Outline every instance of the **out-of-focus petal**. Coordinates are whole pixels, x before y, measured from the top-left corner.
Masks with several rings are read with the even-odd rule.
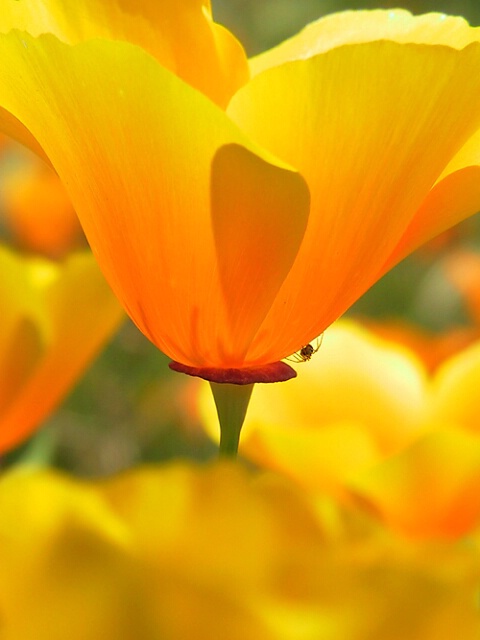
[[[0,601],[2,632],[7,640],[64,640],[66,628],[71,640],[211,640],[212,636],[232,640],[358,640],[388,638],[392,640],[450,640],[453,632],[471,640],[479,622],[473,599],[479,576],[478,546],[419,545],[415,547],[379,529],[356,522],[353,513],[338,518],[337,534],[327,533],[326,517],[320,516],[305,497],[278,477],[257,477],[235,465],[211,465],[203,469],[179,463],[165,468],[139,469],[107,481],[84,483],[49,472],[16,471],[0,478]]]
[[[39,640],[59,640],[66,635],[73,640],[153,638],[153,629],[148,629],[148,620],[142,596],[142,582],[132,554],[128,527],[113,512],[99,494],[88,487],[50,472],[36,473],[20,470],[2,477],[0,484],[0,554],[2,570],[0,574],[0,602],[2,635],[7,639],[24,640],[35,638]]]
[[[80,0],[68,6],[61,0],[39,0],[34,11],[28,2],[9,1],[3,3],[0,21],[0,31],[5,33],[12,29],[23,31],[35,36],[45,33],[51,33],[63,41],[72,44],[90,39],[101,38],[126,41],[139,46],[152,55],[164,66],[221,105],[225,107],[230,97],[248,78],[248,68],[245,54],[240,44],[231,33],[212,19],[209,0],[191,0],[170,3],[153,0],[114,0],[106,2],[102,0]]]
[[[8,136],[2,133],[0,133],[0,158],[1,156],[1,155],[8,146],[9,144],[9,140]]]
[[[359,326],[348,322],[338,322],[327,331],[320,349],[310,362],[301,365],[303,374],[286,385],[261,385],[255,390],[242,432],[240,451],[261,465],[282,471],[307,487],[328,489],[338,493],[344,481],[357,471],[368,467],[385,455],[397,451],[413,440],[423,428],[422,419],[426,377],[422,364],[407,350],[379,339]],[[205,393],[201,397],[202,412],[209,432],[214,431],[216,423],[215,409],[209,395]]]
[[[370,11],[346,11],[332,14],[322,18],[306,26],[301,32],[272,49],[255,57],[250,61],[252,72],[256,75],[264,70],[293,60],[310,58],[318,54],[346,44],[357,44],[379,40],[388,40],[403,43],[432,44],[440,44],[460,49],[472,42],[480,41],[480,28],[471,28],[463,18],[450,16],[440,13],[430,13],[415,17],[409,12],[401,9],[391,10],[378,10]]]
[[[308,183],[312,196],[312,206],[308,229],[296,262],[262,328],[266,336],[275,331],[279,345],[291,344],[291,353],[307,342],[335,319],[376,280],[381,266],[387,262],[435,182],[451,159],[480,127],[480,76],[475,70],[480,60],[480,44],[474,43],[463,50],[383,41],[341,47],[306,60],[298,60],[269,69],[255,77],[235,95],[227,112],[250,136],[300,171]],[[429,234],[434,235],[445,227],[445,218],[441,209],[428,222]]]
[[[42,345],[51,340],[51,332],[47,310],[42,304],[40,292],[30,277],[23,261],[7,250],[0,246],[0,296],[2,312],[2,318],[0,334],[0,370],[1,374],[0,395],[0,414],[4,411],[33,367],[42,350]]]
[[[31,164],[26,163],[15,170],[6,172],[0,187],[6,221],[9,231],[10,244],[23,250],[53,258],[60,258],[72,251],[86,245],[78,219],[63,186],[56,175],[43,164]]]
[[[457,355],[446,361],[439,369],[432,383],[430,395],[430,401],[427,407],[426,419],[433,424],[442,422],[454,424],[463,429],[468,429],[480,435],[480,398],[479,391],[480,369],[480,342],[477,341]]]
[[[310,624],[318,633],[328,612],[315,613],[312,600],[316,588],[313,568],[306,567],[305,560],[318,554],[324,534],[306,500],[283,481],[257,481],[240,467],[229,465],[213,465],[202,470],[186,465],[175,465],[162,471],[147,469],[108,483],[103,491],[117,513],[131,526],[145,565],[151,567],[153,594],[165,605],[156,609],[156,619],[163,638],[210,637],[212,626],[223,629],[221,636],[238,640],[248,637],[256,639],[297,638],[297,632],[281,628],[282,614],[292,627],[301,626],[301,608]]]
[[[339,423],[323,426],[315,430],[294,422],[286,427],[277,423],[271,424],[260,420],[247,426],[241,441],[241,453],[262,467],[273,469],[284,474],[311,490],[326,491],[340,499],[345,497],[344,482],[357,471],[370,467],[381,458],[377,444],[364,428],[357,423]],[[253,420],[259,419],[254,415]]]
[[[240,452],[260,466],[277,470],[316,494],[321,490],[346,502],[354,495],[363,509],[384,519],[388,526],[413,536],[450,538],[469,534],[480,521],[480,401],[478,393],[480,374],[480,344],[478,340],[447,359],[427,378],[425,366],[405,345],[380,340],[376,335],[339,320],[327,331],[320,350],[307,364],[301,364],[303,374],[288,385],[260,386],[253,395],[250,410],[243,428]],[[209,433],[214,432],[215,412],[209,397],[205,393],[201,397],[201,410]]]
[[[72,255],[63,263],[24,259],[2,250],[0,254],[2,278],[1,307],[8,321],[2,323],[0,334],[0,372],[2,383],[0,390],[0,451],[11,448],[29,435],[59,403],[107,339],[118,326],[123,316],[120,306],[105,282],[92,255],[88,253]]]
[[[446,277],[456,288],[462,296],[464,300],[465,306],[468,310],[474,323],[478,326],[480,325],[480,255],[475,252],[467,250],[460,250],[446,257],[442,264],[443,270]]]
[[[384,339],[404,346],[418,356],[430,373],[434,372],[442,363],[470,345],[480,338],[478,329],[464,326],[455,327],[439,333],[432,333],[417,325],[410,324],[403,321],[373,321],[362,317],[362,324],[379,336]]]
[[[452,428],[437,429],[414,443],[407,449],[362,473],[351,482],[351,486],[363,501],[369,501],[374,509],[378,511],[389,525],[413,536],[436,536],[448,538],[464,535],[469,532],[478,524],[480,517],[480,437]]]
[[[316,516],[299,494],[281,482],[258,483],[238,466],[220,466],[202,470],[182,464],[162,469],[143,469],[106,482],[87,485],[46,472],[7,475],[0,483],[0,559],[3,565],[0,586],[2,629],[16,639],[59,640],[64,637],[65,624],[76,621],[68,636],[80,640],[112,639],[181,640],[211,638],[212,627],[228,640],[298,640],[298,629],[310,629],[308,638],[320,633],[328,618],[336,618],[335,611],[317,611],[312,599],[317,592],[315,573],[308,566],[308,558],[321,556],[324,537]],[[16,536],[16,526],[23,528]]]
[[[2,131],[6,135],[7,139],[12,138],[31,150],[48,164],[49,162],[43,150],[37,141],[21,122],[11,114],[0,106],[0,119]]]

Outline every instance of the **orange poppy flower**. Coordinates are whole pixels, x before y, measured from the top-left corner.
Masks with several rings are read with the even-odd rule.
[[[248,62],[233,35],[212,21],[208,0],[184,0],[178,3],[79,1],[73,13],[59,0],[42,0],[36,8],[21,2],[6,3],[0,18],[0,91],[1,127],[45,156],[61,177],[107,279],[137,325],[162,350],[184,367],[244,371],[279,361],[320,333],[392,265],[423,242],[477,210],[480,205],[478,153],[480,142],[480,33],[460,19],[437,14],[415,17],[404,11],[347,12],[322,19],[282,45]]]

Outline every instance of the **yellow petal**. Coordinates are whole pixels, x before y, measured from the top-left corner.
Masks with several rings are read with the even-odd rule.
[[[270,50],[250,60],[252,72],[256,74],[266,69],[293,60],[308,58],[346,44],[356,44],[380,40],[389,40],[402,43],[441,44],[461,49],[471,42],[480,40],[480,28],[471,28],[463,18],[450,16],[440,13],[432,13],[416,16],[402,9],[388,10],[378,10],[369,11],[347,11],[331,14],[308,25],[298,34]]]
[[[305,426],[299,421],[286,426],[278,423],[269,423],[266,418],[260,421],[255,414],[242,437],[240,449],[241,454],[254,462],[261,467],[275,470],[294,480],[302,486],[314,491],[325,492],[339,499],[345,498],[344,482],[357,471],[370,467],[382,457],[377,444],[364,426],[358,423],[339,422],[329,425],[322,425],[316,430]]]
[[[303,179],[254,146],[218,108],[135,47],[119,42],[91,41],[72,47],[49,37],[33,38],[11,34],[0,39],[0,54],[5,63],[0,74],[0,103],[24,122],[40,142],[65,185],[91,245],[110,284],[142,331],[173,359],[194,366],[228,366],[248,364],[243,357],[251,337],[263,319],[266,303],[247,310],[237,297],[237,313],[250,313],[244,330],[232,341],[229,318],[234,316],[232,305],[236,289],[251,286],[258,299],[259,283],[255,280],[245,283],[244,274],[252,271],[249,261],[261,251],[257,238],[242,234],[244,245],[237,248],[242,261],[235,272],[237,280],[228,282],[230,300],[226,304],[224,290],[232,273],[224,260],[219,264],[225,275],[217,267],[217,248],[230,225],[237,230],[250,218],[252,228],[269,230],[268,249],[269,289],[266,300],[276,292],[296,254],[308,216],[308,197]],[[221,233],[213,236],[211,202],[227,215],[225,198],[217,202],[218,180],[211,184],[211,162],[223,146],[232,144],[249,149],[251,158],[223,177],[231,181],[221,185],[221,193],[246,194],[243,203],[250,206],[253,193],[259,200],[248,212],[232,204]],[[288,236],[282,226],[274,224],[277,212],[270,208],[275,197],[268,185],[276,171],[284,200],[282,217],[289,215]],[[224,171],[217,160],[216,172]],[[100,101],[97,87],[102,87]]]
[[[480,437],[452,428],[442,428],[429,434],[404,451],[361,474],[350,483],[363,500],[370,501],[374,508],[378,510],[389,525],[413,536],[434,536],[450,538],[464,535],[477,526],[480,518]]]
[[[480,375],[480,344],[478,341],[445,362],[439,369],[432,384],[426,418],[433,423],[441,421],[454,424],[480,434],[480,402],[478,382]]]
[[[123,315],[117,302],[104,280],[92,255],[86,253],[71,256],[62,264],[39,261],[29,261],[7,254],[3,255],[2,266],[9,262],[9,273],[19,275],[2,296],[1,307],[14,316],[11,325],[2,323],[0,342],[0,375],[2,382],[0,393],[0,450],[6,450],[17,444],[34,430],[60,402],[119,324]],[[19,305],[15,300],[16,296],[22,301]],[[8,272],[2,267],[2,275]]]
[[[124,0],[120,2],[105,2],[101,0],[80,0],[68,8],[62,0],[41,0],[33,7],[27,3],[10,1],[3,5],[0,20],[0,31],[5,33],[12,29],[18,29],[35,36],[45,33],[50,33],[71,44],[90,39],[99,38],[128,41],[139,46],[152,55],[164,66],[224,107],[232,94],[249,78],[246,57],[242,47],[232,34],[212,20],[209,0],[192,0],[171,3],[152,0]]]
[[[326,614],[318,614],[308,592],[314,576],[314,568],[308,569],[308,557],[322,552],[323,536],[316,517],[303,498],[282,482],[258,483],[239,466],[215,466],[202,470],[184,464],[160,469],[140,469],[109,481],[89,484],[75,481],[47,472],[9,474],[0,481],[0,539],[2,631],[7,631],[16,640],[60,640],[65,635],[65,627],[76,621],[68,636],[76,640],[155,638],[166,640],[211,638],[212,627],[224,638],[262,640],[296,637],[280,634],[282,617],[292,625],[303,626],[302,615],[312,619],[313,632],[319,633]]]
[[[170,567],[172,573],[184,573],[195,581],[211,581],[212,585],[224,582],[227,573],[241,575],[244,586],[243,600],[255,600],[254,590],[268,586],[268,577],[261,564],[276,563],[288,546],[290,540],[296,539],[304,550],[323,538],[323,533],[305,498],[287,483],[280,479],[263,482],[237,464],[212,464],[202,468],[186,464],[172,464],[161,469],[151,468],[140,469],[103,483],[102,491],[114,509],[134,530],[137,543],[145,559],[158,566]],[[269,539],[274,543],[267,553]],[[247,566],[244,559],[251,554]],[[237,587],[232,582],[231,586],[237,593]],[[280,535],[274,535],[277,528]]]
[[[474,43],[462,50],[444,47],[406,44],[384,41],[341,47],[306,60],[298,60],[269,69],[258,75],[235,95],[227,112],[250,136],[300,171],[309,185],[312,201],[309,225],[300,253],[262,329],[268,335],[275,330],[278,343],[272,350],[288,343],[292,352],[320,333],[374,282],[442,171],[480,125],[480,44]],[[432,235],[445,226],[441,214],[428,223]]]
[[[1,373],[0,396],[0,415],[4,412],[33,368],[43,346],[51,337],[51,332],[48,314],[42,303],[41,293],[35,285],[24,262],[7,249],[0,246],[0,296],[2,312],[2,320],[0,334],[0,369]],[[4,424],[0,419],[0,426]]]
[[[145,595],[130,549],[129,530],[98,494],[86,485],[72,481],[50,472],[37,473],[17,471],[2,478],[0,485],[0,554],[2,569],[0,573],[0,599],[2,615],[2,635],[17,640],[35,638],[39,640],[62,640],[68,627],[68,636],[74,640],[85,640],[144,637],[150,638],[144,607]]]
[[[360,521],[352,513],[338,518],[338,533],[327,535],[322,521],[308,500],[278,477],[257,477],[234,465],[212,465],[202,468],[179,464],[161,468],[137,469],[107,481],[83,482],[48,472],[16,471],[0,478],[0,599],[3,635],[14,640],[64,640],[66,628],[71,640],[211,640],[213,628],[217,637],[232,640],[356,640],[387,638],[391,640],[448,640],[458,631],[460,638],[473,638],[479,622],[474,599],[479,577],[478,546],[473,539],[468,545],[412,545]]]

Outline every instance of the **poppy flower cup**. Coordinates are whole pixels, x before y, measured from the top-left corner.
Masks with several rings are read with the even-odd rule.
[[[404,10],[337,13],[312,24],[289,41],[249,61],[233,35],[212,20],[208,1],[192,0],[160,5],[150,2],[78,2],[73,13],[59,0],[42,0],[35,10],[20,1],[5,1],[0,20],[0,128],[44,156],[62,179],[98,261],[110,285],[142,332],[175,362],[175,368],[218,382],[251,386],[256,380],[273,381],[296,375],[281,361],[317,336],[385,272],[417,246],[480,209],[480,32],[461,19],[436,14],[414,17]]]

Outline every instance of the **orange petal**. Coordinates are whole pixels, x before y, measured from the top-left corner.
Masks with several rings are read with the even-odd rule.
[[[473,251],[466,249],[461,249],[446,256],[442,263],[442,267],[446,277],[455,287],[464,299],[464,305],[470,314],[471,318],[476,325],[480,325],[480,255]]]
[[[223,238],[230,238],[250,219],[249,228],[260,230],[270,260],[261,273],[269,273],[267,296],[274,296],[298,250],[308,215],[308,197],[303,179],[253,145],[215,105],[162,67],[141,50],[125,43],[93,40],[71,47],[49,37],[16,36],[13,32],[0,40],[1,55],[5,61],[0,82],[0,103],[21,120],[38,139],[64,183],[94,251],[114,291],[144,333],[174,360],[193,366],[248,366],[243,357],[251,337],[265,316],[266,301],[247,310],[235,292],[241,289],[249,300],[259,300],[259,282],[255,279],[245,280],[245,273],[252,273],[251,260],[265,259],[257,238],[242,233],[237,255],[241,261],[234,269],[222,258],[218,267],[218,249],[224,256]],[[269,185],[275,173],[282,202],[280,215],[288,221],[288,229],[275,224],[277,213],[271,206],[281,204]],[[243,330],[232,339],[229,320],[237,314],[249,312]],[[219,213],[228,216],[215,238],[212,226],[211,200]],[[227,172],[220,159],[222,154],[241,157],[233,171]],[[227,192],[241,198],[248,210],[241,209],[232,201],[227,212]],[[229,181],[219,187],[217,178],[211,185],[212,162],[217,155],[214,171]],[[235,151],[218,152],[224,145],[235,145]],[[225,290],[228,278],[236,277],[228,283],[230,298],[225,302]],[[97,89],[102,86],[101,101]]]
[[[36,158],[32,160],[23,158],[24,161],[20,167],[7,172],[2,181],[2,190],[4,213],[9,231],[10,243],[24,250],[40,254],[52,258],[61,258],[69,252],[86,245],[78,219],[63,186],[57,176]]]
[[[480,162],[478,166],[470,166],[449,174],[438,182],[426,197],[398,245],[393,252],[382,269],[381,276],[413,251],[432,238],[479,211],[480,205]],[[472,139],[479,143],[480,150],[480,137],[476,134]]]
[[[102,0],[80,0],[68,8],[62,0],[39,0],[34,9],[26,2],[8,2],[3,6],[0,21],[0,31],[5,33],[12,29],[18,29],[35,36],[45,33],[55,34],[62,41],[72,44],[90,39],[101,38],[126,41],[139,46],[152,55],[164,66],[219,104],[225,106],[231,96],[248,78],[248,68],[245,54],[240,44],[232,34],[212,20],[209,0],[191,0],[180,2],[158,2],[154,0],[123,0],[119,2],[106,2]]]
[[[383,339],[405,346],[419,357],[429,372],[433,372],[446,360],[467,347],[479,338],[479,331],[471,327],[454,327],[437,334],[430,332],[419,326],[401,321],[371,321],[364,318],[362,322],[367,328]]]
[[[378,278],[380,270],[396,247],[431,188],[448,163],[480,126],[480,44],[475,43],[462,50],[452,48],[381,41],[338,48],[306,60],[298,60],[268,69],[255,77],[235,95],[227,112],[248,134],[288,163],[298,168],[308,183],[312,197],[312,210],[306,236],[297,260],[261,330],[271,341],[271,332],[276,331],[276,343],[271,346],[272,354],[285,356],[302,346],[334,320]],[[445,222],[441,212],[428,222],[430,235],[443,228]]]
[[[438,234],[457,224],[478,211],[480,207],[480,131],[476,131],[453,157],[447,165],[415,215],[404,236],[384,267],[385,272],[414,250]]]
[[[282,283],[293,264],[305,231],[305,225],[299,223],[300,219],[306,222],[309,209],[309,193],[300,176],[289,171],[280,169],[260,159],[251,152],[237,145],[221,147],[214,158],[212,165],[212,221],[218,259],[218,265],[230,329],[230,344],[243,344],[246,352],[258,327],[258,319],[265,317]],[[230,360],[228,343],[225,347],[225,360]],[[253,177],[246,185],[245,180],[247,174]],[[300,216],[291,216],[294,210],[301,212]]]

